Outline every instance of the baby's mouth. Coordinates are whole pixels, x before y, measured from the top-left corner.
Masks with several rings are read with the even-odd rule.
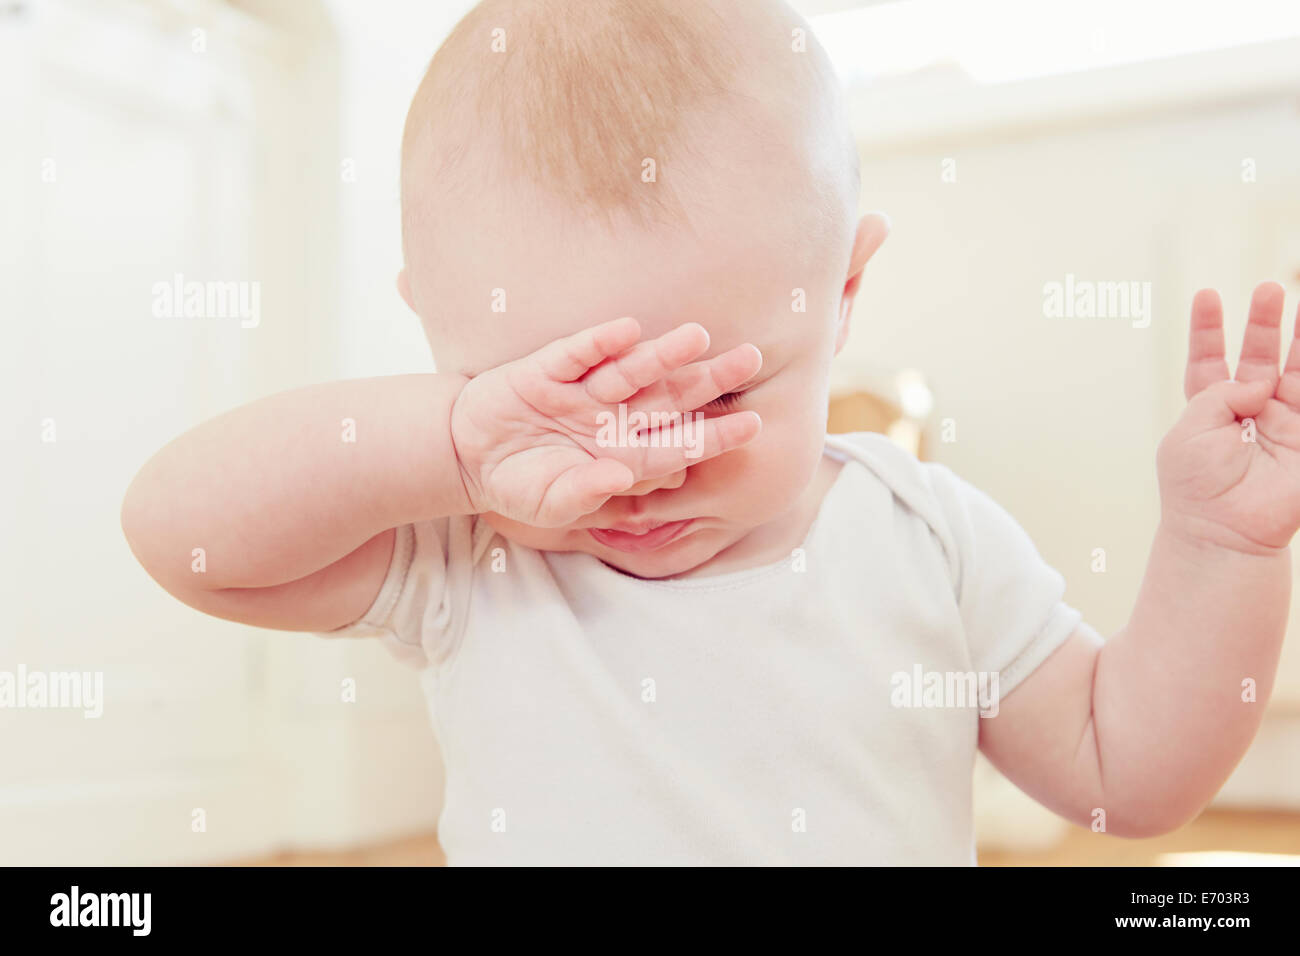
[[[638,553],[657,549],[662,547],[679,536],[694,519],[685,519],[672,522],[634,525],[630,524],[622,525],[612,528],[588,528],[590,535],[599,543],[611,548],[627,553]]]

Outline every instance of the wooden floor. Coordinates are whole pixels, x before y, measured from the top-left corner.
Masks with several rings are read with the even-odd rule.
[[[988,866],[1181,866],[1246,865],[1300,865],[1300,814],[1209,811],[1187,826],[1171,834],[1149,839],[1127,840],[1072,827],[1062,843],[1050,851],[1033,855],[980,852],[979,863]]]
[[[294,852],[265,857],[232,861],[225,865],[240,866],[444,866],[445,858],[434,834],[427,834],[392,843],[339,852]]]
[[[1211,811],[1176,833],[1147,840],[1125,840],[1073,827],[1061,845],[1048,852],[1030,855],[980,852],[980,864],[995,866],[1145,866],[1300,865],[1300,814]],[[343,852],[290,853],[257,859],[235,861],[229,865],[278,866],[442,866],[445,861],[435,835],[429,834],[390,844]]]

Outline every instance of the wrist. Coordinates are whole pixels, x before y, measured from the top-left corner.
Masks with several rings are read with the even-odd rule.
[[[1220,523],[1191,514],[1182,513],[1169,509],[1163,508],[1156,538],[1163,539],[1188,554],[1203,557],[1238,557],[1263,559],[1274,558],[1289,559],[1289,545],[1280,547],[1254,541]]]
[[[462,494],[463,514],[481,514],[488,510],[482,503],[484,498],[478,476],[478,468],[463,450],[470,446],[461,435],[462,440],[458,441],[457,431],[471,426],[461,402],[471,378],[457,374],[448,377],[454,380],[454,391],[447,419],[447,437],[456,476]]]
[[[394,377],[382,400],[388,422],[387,435],[375,457],[376,482],[372,484],[377,510],[376,523],[383,528],[419,521],[473,513],[463,481],[451,432],[451,421],[456,399],[467,380],[463,376],[438,373]]]

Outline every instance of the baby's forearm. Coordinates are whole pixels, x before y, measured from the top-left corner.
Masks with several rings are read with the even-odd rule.
[[[1289,549],[1263,554],[1248,554],[1198,542],[1162,526],[1156,536],[1136,606],[1127,625],[1101,649],[1093,682],[1093,720],[1104,799],[1131,821],[1187,821],[1211,799],[1242,757],[1259,727],[1273,684],[1288,615],[1291,576]]]
[[[230,411],[177,438],[154,456],[134,479],[123,504],[122,523],[132,549],[150,574],[173,594],[237,588],[269,588],[298,581],[342,559],[385,530],[410,521],[463,513],[469,508],[450,436],[450,411],[465,379],[446,375],[411,375],[334,382],[275,395]]]

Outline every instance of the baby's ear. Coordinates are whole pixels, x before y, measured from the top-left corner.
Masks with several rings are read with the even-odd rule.
[[[891,222],[884,213],[870,213],[863,216],[859,222],[850,259],[849,269],[842,295],[838,320],[837,339],[835,348],[837,355],[847,339],[849,323],[854,303],[861,284],[863,273],[868,262],[887,238],[891,229]]]
[[[414,312],[416,311],[411,292],[409,280],[406,270],[402,267],[397,276],[396,283],[399,293],[410,309]]]
[[[861,280],[861,275],[867,264],[887,238],[892,230],[892,224],[886,213],[874,212],[863,215],[858,225],[851,255],[846,285],[852,284],[851,292],[856,292]]]

